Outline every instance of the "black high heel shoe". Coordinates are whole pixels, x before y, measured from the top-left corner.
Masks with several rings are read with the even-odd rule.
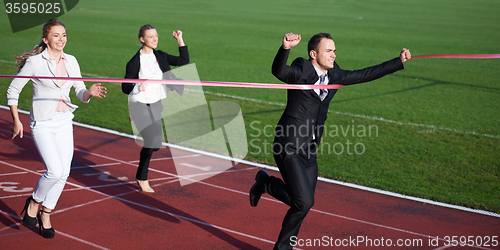
[[[38,204],[31,196],[27,198],[25,205],[21,213],[21,214],[25,213],[23,218],[22,223],[30,229],[36,226],[37,222],[37,218],[35,217],[30,217],[28,214],[28,208],[31,202],[32,201],[37,204]]]
[[[43,236],[43,237],[48,239],[49,238],[54,238],[55,232],[53,228],[46,229],[43,227],[43,223],[41,218],[41,214],[42,212],[48,214],[50,214],[50,212],[47,212],[43,210],[39,210],[41,211],[37,214],[37,217],[39,225],[39,234]],[[43,231],[43,235],[42,233]]]

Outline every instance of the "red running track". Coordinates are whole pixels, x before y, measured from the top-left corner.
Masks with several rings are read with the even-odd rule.
[[[231,169],[201,182],[180,186],[168,147],[154,154],[150,167],[150,181],[156,192],[152,195],[138,192],[134,179],[140,149],[131,138],[74,125],[75,153],[70,176],[58,204],[51,217],[52,224],[57,232],[55,238],[48,240],[37,234],[38,228],[31,230],[20,224],[20,213],[26,200],[44,169],[30,136],[28,115],[20,114],[25,130],[24,139],[10,140],[12,123],[9,111],[0,108],[0,249],[27,249],[31,248],[54,249],[271,249],[277,237],[287,206],[264,195],[258,206],[254,208],[249,205],[248,191],[259,168],[254,165],[238,164]],[[315,204],[301,227],[297,249],[322,249],[343,245],[347,248],[371,248],[384,245],[388,249],[499,249],[500,217],[443,207],[320,181],[317,186]],[[187,151],[184,158],[192,165],[214,164],[226,160]],[[461,237],[478,243],[481,247],[459,246],[453,247],[447,239],[451,240],[454,235],[459,241]],[[268,169],[269,174],[280,174]]]

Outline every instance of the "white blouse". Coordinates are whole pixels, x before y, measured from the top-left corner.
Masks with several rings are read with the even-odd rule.
[[[136,84],[133,90],[129,96],[129,102],[139,102],[148,104],[156,102],[166,97],[167,89],[163,84],[149,83],[146,88],[146,91],[140,91],[141,84]],[[141,49],[140,58],[140,62],[139,79],[144,79],[163,80],[163,73],[161,70],[154,53],[146,54],[142,53]]]

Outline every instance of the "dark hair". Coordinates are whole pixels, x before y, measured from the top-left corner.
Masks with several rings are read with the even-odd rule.
[[[36,55],[42,52],[48,46],[43,42],[43,38],[47,38],[51,28],[54,26],[62,26],[66,29],[65,25],[61,22],[56,19],[51,19],[45,23],[42,29],[42,40],[39,44],[35,45],[34,49],[27,51],[15,56],[16,60],[16,65],[18,69],[18,71],[20,71],[24,65],[27,59],[31,56]]]
[[[333,39],[329,33],[319,33],[311,37],[311,38],[308,43],[308,55],[312,49],[313,50],[317,51],[316,50],[320,42],[323,38],[325,38],[333,40]]]
[[[144,37],[146,31],[151,29],[155,29],[154,27],[148,24],[144,25],[140,28],[138,36],[139,40],[142,37]]]

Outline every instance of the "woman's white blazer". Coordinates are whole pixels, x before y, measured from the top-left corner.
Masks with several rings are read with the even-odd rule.
[[[66,81],[61,88],[57,80],[47,79],[37,79],[36,76],[53,77],[57,76],[56,67],[56,62],[50,59],[47,49],[42,52],[42,53],[32,56],[27,59],[25,64],[18,74],[20,76],[33,76],[31,80],[33,87],[33,95],[30,113],[30,117],[32,121],[38,121],[51,119],[55,115],[55,111],[58,105],[60,98],[70,107],[70,111],[74,111],[78,106],[71,103],[69,95],[71,87],[73,87],[76,95],[79,100],[88,104],[88,101],[84,101],[83,97],[86,87],[83,81]],[[11,83],[7,91],[7,105],[18,105],[19,96],[22,89],[30,79],[26,78],[15,78]],[[68,73],[69,77],[81,77],[80,67],[75,57],[68,54],[64,54],[65,59],[65,66]]]

